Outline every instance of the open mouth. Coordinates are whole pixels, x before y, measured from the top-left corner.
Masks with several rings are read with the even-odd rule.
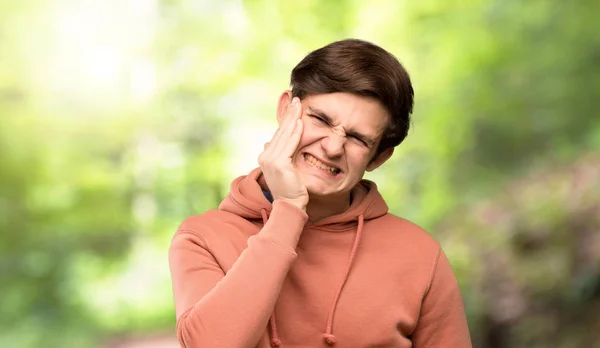
[[[339,168],[327,165],[322,162],[313,156],[307,153],[304,153],[303,156],[305,161],[310,165],[314,167],[323,171],[332,176],[335,176],[342,172]]]

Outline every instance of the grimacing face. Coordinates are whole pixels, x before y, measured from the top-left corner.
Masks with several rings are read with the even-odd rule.
[[[378,100],[349,93],[337,92],[333,93],[310,95],[301,100],[302,110],[303,133],[293,160],[294,165],[310,195],[316,197],[333,197],[346,195],[362,178],[365,172],[374,170],[386,161],[392,154],[393,148],[387,149],[373,158],[390,117],[388,112]],[[278,121],[282,120],[287,106],[292,100],[291,91],[286,91],[280,96],[278,111]]]

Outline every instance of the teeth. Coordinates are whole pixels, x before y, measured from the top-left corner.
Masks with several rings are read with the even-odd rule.
[[[307,154],[305,154],[305,158],[307,162],[316,167],[320,169],[328,172],[335,175],[338,171],[336,168],[326,165],[314,157]]]

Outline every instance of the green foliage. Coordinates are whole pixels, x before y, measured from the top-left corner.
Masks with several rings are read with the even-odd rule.
[[[256,150],[267,140],[263,125],[272,125],[277,96],[288,86],[291,67],[310,50],[340,38],[357,37],[373,41],[394,52],[411,73],[417,97],[412,130],[391,161],[367,177],[377,182],[393,212],[421,224],[442,242],[460,281],[476,346],[506,347],[593,346],[600,338],[583,329],[599,323],[600,263],[598,232],[597,154],[600,150],[600,72],[597,68],[600,46],[596,28],[597,2],[431,1],[409,2],[385,1],[276,2],[260,1],[138,1],[126,4],[113,0],[95,4],[70,1],[0,3],[0,283],[0,346],[95,347],[108,336],[173,330],[174,318],[166,253],[172,235],[183,218],[217,206],[239,168],[255,166]]]

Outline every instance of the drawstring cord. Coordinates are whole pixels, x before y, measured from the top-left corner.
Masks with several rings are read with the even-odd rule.
[[[358,218],[358,225],[356,233],[346,269],[344,275],[336,293],[330,310],[328,314],[327,324],[325,332],[323,336],[327,344],[332,345],[336,343],[336,338],[332,332],[333,317],[342,291],[347,279],[352,266],[361,237],[364,223],[364,218],[362,214]],[[282,343],[278,336],[275,317],[275,312],[273,311],[269,321],[271,337],[271,347],[276,348],[281,347]],[[266,224],[268,218],[266,209],[261,209],[261,213],[263,224]]]
[[[271,315],[270,321],[271,337],[271,347],[276,348],[280,348],[282,343],[278,336],[277,331],[275,318],[275,314],[274,311]]]
[[[353,262],[355,257],[358,246],[360,242],[361,237],[364,223],[364,218],[362,214],[358,218],[358,226],[351,251],[347,267],[342,280],[341,284],[340,284],[333,301],[332,306],[329,312],[326,329],[323,335],[326,342],[330,345],[336,344],[336,337],[333,335],[332,330],[333,318],[338,301],[344,286],[346,282]]]

